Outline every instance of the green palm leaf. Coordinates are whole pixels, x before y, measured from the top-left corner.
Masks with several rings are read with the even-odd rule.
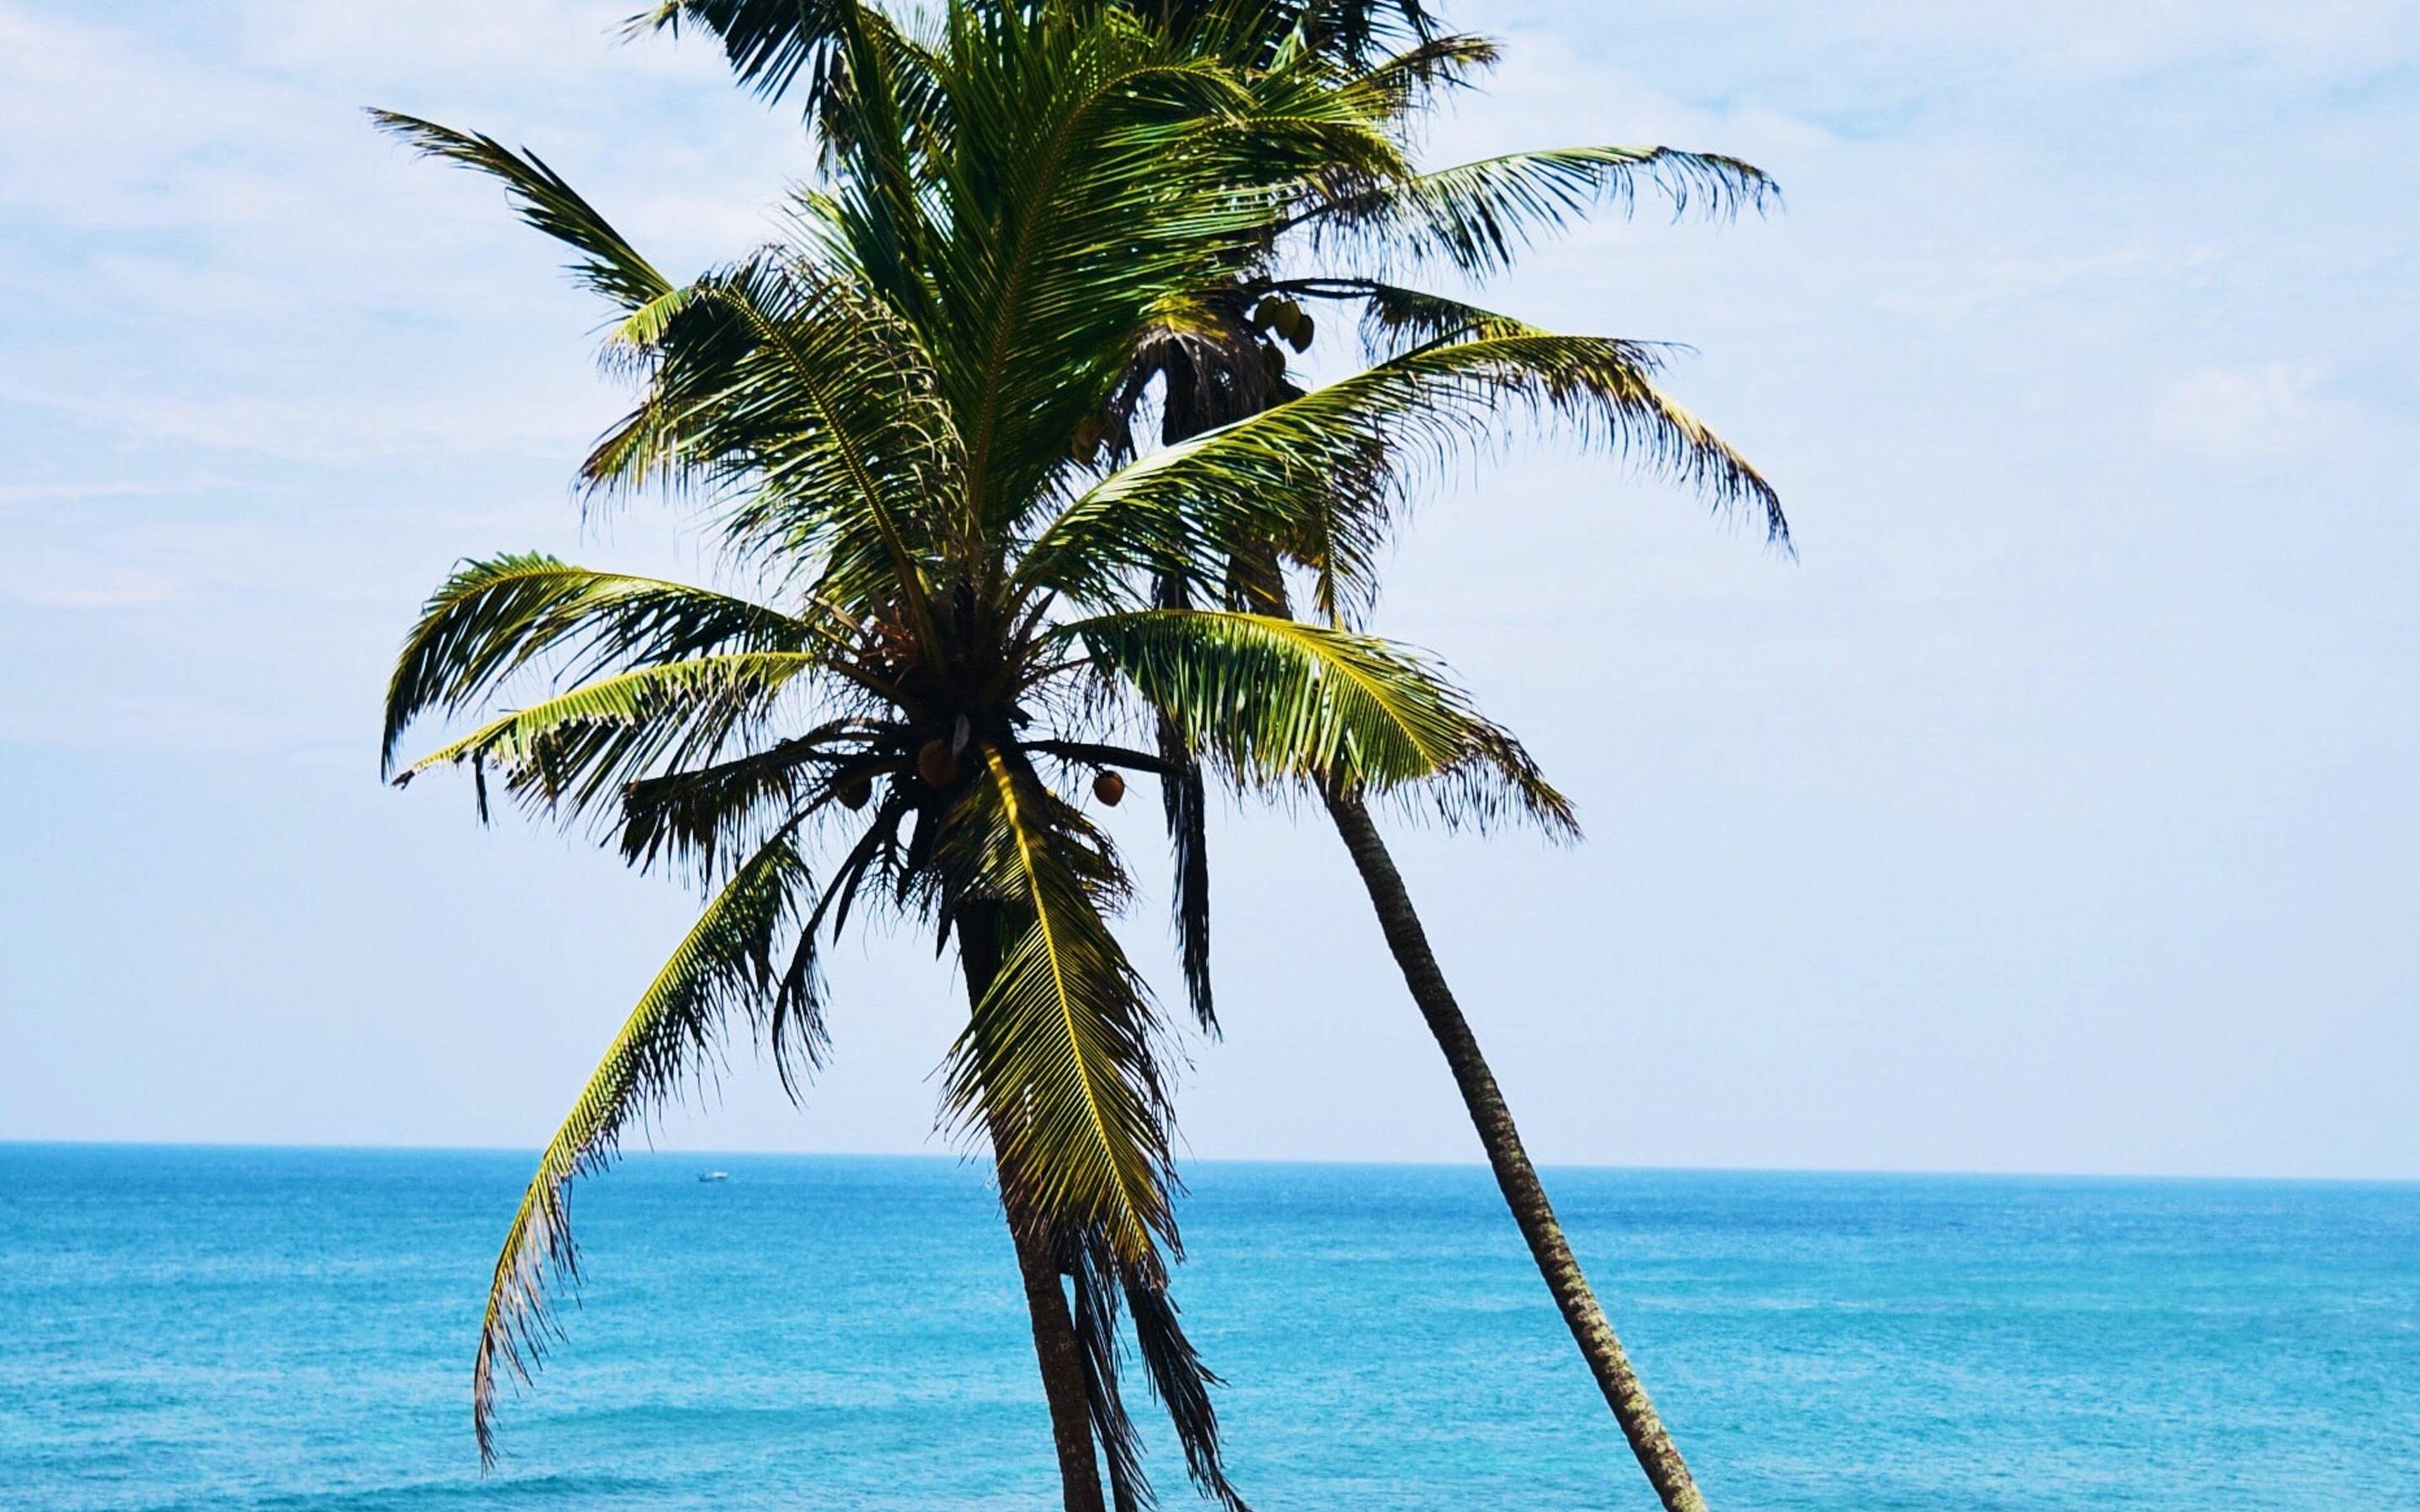
[[[464,563],[430,598],[397,660],[387,695],[381,759],[391,774],[401,735],[415,718],[429,712],[458,714],[536,663],[556,658],[574,681],[614,666],[663,664],[726,649],[793,652],[844,643],[849,627],[837,615],[816,607],[802,618],[722,594],[654,578],[597,571],[532,552]]]
[[[1627,210],[1643,179],[1663,193],[1678,216],[1695,208],[1720,218],[1745,208],[1761,211],[1778,199],[1778,190],[1763,172],[1738,159],[1658,147],[1580,147],[1516,153],[1422,173],[1324,201],[1293,223],[1310,231],[1314,246],[1361,253],[1387,261],[1440,259],[1469,274],[1502,272],[1539,234],[1559,228],[1602,203]]]
[[[483,1464],[494,1461],[492,1417],[500,1370],[527,1383],[556,1334],[550,1317],[549,1290],[578,1281],[578,1256],[570,1229],[568,1189],[572,1181],[608,1167],[625,1131],[705,1070],[734,1011],[768,1026],[767,1004],[777,1003],[783,1027],[774,1030],[776,1052],[802,1055],[812,1066],[820,1058],[825,1041],[810,936],[802,933],[787,964],[776,966],[776,944],[812,904],[812,879],[790,836],[783,832],[740,867],[705,911],[639,1000],[547,1148],[512,1222],[492,1276],[474,1367],[474,1421]]]
[[[483,807],[486,771],[501,771],[511,793],[544,807],[574,815],[586,812],[599,797],[652,771],[714,760],[735,740],[763,722],[780,695],[796,680],[830,669],[830,658],[809,652],[734,652],[639,668],[599,678],[497,718],[404,768],[395,779],[400,784],[439,764],[470,764],[480,775]]]
[[[1157,609],[1099,617],[1076,623],[1064,630],[1129,684],[1196,748],[1211,753],[1237,779],[1251,783],[1310,782],[1387,792],[1419,783],[1451,795],[1445,811],[1485,821],[1510,807],[1525,811],[1559,834],[1574,832],[1572,810],[1512,736],[1477,713],[1468,697],[1424,659],[1390,642],[1272,615],[1194,609]]]
[[[1218,582],[1230,561],[1276,542],[1318,574],[1320,611],[1333,615],[1368,601],[1388,520],[1385,504],[1461,450],[1486,451],[1504,444],[1506,409],[1515,409],[1692,485],[1721,507],[1743,502],[1761,509],[1771,539],[1787,545],[1787,523],[1772,486],[1715,433],[1652,381],[1660,355],[1654,348],[1621,340],[1523,333],[1431,345],[1138,460],[1101,481],[1060,514],[1033,543],[1019,568],[1024,587],[1071,592],[1097,601],[1114,594],[1110,572],[1150,571],[1196,584]]]
[[[1101,916],[1101,901],[1123,892],[1123,874],[1099,837],[1014,758],[985,747],[977,778],[957,815],[959,861],[972,886],[998,906],[1002,933],[998,967],[953,1053],[947,1096],[965,1118],[979,1118],[996,1142],[1013,1220],[1037,1224],[1047,1237],[1089,1227],[1102,1233],[1129,1274],[1160,1278],[1159,1246],[1176,1239],[1169,1196],[1169,1113],[1153,1050],[1149,995]]]
[[[938,396],[931,361],[913,330],[858,279],[801,256],[768,254],[699,282],[688,306],[659,340],[642,405],[598,446],[582,473],[592,487],[625,490],[659,479],[691,486],[721,501],[726,532],[743,548],[797,574],[814,573],[822,593],[841,602],[866,603],[902,596],[921,614],[938,536],[929,501],[954,493],[964,462],[955,426]]]
[[[412,143],[422,153],[458,162],[502,180],[521,217],[535,228],[566,243],[582,255],[571,270],[579,283],[615,303],[631,319],[622,334],[633,341],[659,324],[682,299],[682,292],[642,255],[559,175],[533,153],[517,153],[491,137],[457,131],[396,112],[374,110],[369,113],[378,126]]]

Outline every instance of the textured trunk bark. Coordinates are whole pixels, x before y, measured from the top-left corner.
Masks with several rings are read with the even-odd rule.
[[[1105,1512],[1106,1505],[1096,1456],[1081,1352],[1057,1260],[1014,1210],[1007,1214],[1032,1324],[1035,1351],[1049,1413],[1062,1482],[1064,1512]],[[960,915],[957,930],[970,1008],[981,999],[998,967],[997,921],[986,909],[969,909]],[[1015,1189],[1006,1170],[999,1171],[1003,1195]],[[996,1164],[1003,1142],[996,1135],[994,1143]]]
[[[1017,1258],[1032,1319],[1034,1344],[1049,1412],[1062,1480],[1064,1512],[1104,1512],[1105,1504],[1094,1447],[1080,1353],[1058,1265],[1041,1245],[1025,1237],[1012,1221]]]
[[[1706,1504],[1580,1269],[1526,1151],[1505,1101],[1430,948],[1403,880],[1364,805],[1357,796],[1330,795],[1327,807],[1373,903],[1385,936],[1426,1023],[1444,1054],[1508,1205],[1544,1280],[1625,1437],[1668,1512],[1706,1512]]]

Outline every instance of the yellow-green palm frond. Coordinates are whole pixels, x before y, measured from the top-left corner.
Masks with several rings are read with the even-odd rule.
[[[713,761],[760,730],[779,700],[793,685],[830,670],[830,657],[814,653],[752,651],[703,656],[605,675],[502,716],[401,769],[399,784],[436,765],[473,766],[484,812],[488,773],[499,773],[512,795],[548,810],[576,817],[648,774]]]
[[[550,1290],[578,1280],[578,1253],[571,1235],[568,1189],[574,1180],[610,1165],[623,1134],[709,1067],[735,1011],[769,1036],[777,1059],[816,1064],[826,1044],[812,932],[799,927],[814,903],[813,881],[792,838],[783,832],[740,867],[702,914],[633,1009],[546,1149],[512,1222],[493,1273],[474,1365],[473,1421],[484,1464],[494,1459],[493,1415],[500,1374],[529,1381],[555,1334],[550,1312]]]
[[[817,606],[794,615],[731,595],[655,578],[586,569],[543,554],[527,552],[466,563],[432,595],[400,653],[388,690],[380,759],[391,774],[401,737],[412,720],[427,713],[459,714],[535,665],[545,663],[574,682],[617,668],[655,665],[732,649],[800,653],[819,647],[838,652],[852,631],[846,621]]]
[[[998,940],[970,942],[970,951],[997,950],[997,966],[953,1053],[946,1092],[951,1106],[995,1141],[1011,1216],[1054,1242],[1068,1232],[1096,1227],[1125,1268],[1145,1277],[1161,1275],[1160,1249],[1175,1243],[1170,1162],[1171,1116],[1154,1046],[1154,1017],[1147,990],[1107,925],[1101,910],[1123,895],[1125,875],[1100,836],[1013,755],[989,746],[955,815],[949,863],[978,905],[969,917],[994,920]]]
[[[1507,411],[1550,424],[1692,486],[1719,508],[1745,504],[1761,512],[1771,539],[1787,546],[1787,522],[1773,488],[1742,455],[1652,381],[1662,354],[1654,347],[1617,339],[1519,333],[1433,344],[1140,459],[1099,482],[1062,512],[1034,542],[1018,568],[1024,587],[1063,591],[1098,602],[1114,595],[1109,571],[1148,572],[1195,585],[1218,582],[1233,559],[1274,544],[1314,572],[1321,613],[1350,616],[1370,602],[1392,501],[1461,454],[1488,454],[1508,440]]]
[[[1435,799],[1447,819],[1487,822],[1509,810],[1525,813],[1559,836],[1575,832],[1571,808],[1510,733],[1479,714],[1468,696],[1430,661],[1392,642],[1273,615],[1185,609],[1138,611],[1079,621],[1065,629],[1176,728],[1189,747],[1206,752],[1245,785],[1332,784],[1387,794],[1415,788]]]

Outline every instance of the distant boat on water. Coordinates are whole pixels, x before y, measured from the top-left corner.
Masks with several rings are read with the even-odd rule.
[[[719,1170],[712,1170],[701,1173],[698,1177],[698,1180],[702,1182],[718,1182],[729,1180],[729,1176],[726,1171]]]

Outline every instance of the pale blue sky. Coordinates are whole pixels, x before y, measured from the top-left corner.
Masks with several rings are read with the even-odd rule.
[[[2420,1176],[2420,33],[2402,4],[1698,4],[1452,7],[1511,47],[1497,86],[1435,129],[1438,160],[1524,144],[1658,141],[1747,155],[1784,181],[1788,213],[1727,228],[1609,223],[1541,254],[1495,301],[1549,325],[1694,343],[1673,382],[1785,489],[1804,556],[1790,565],[1671,493],[1541,449],[1426,507],[1398,559],[1386,627],[1446,655],[1583,805],[1586,847],[1415,835],[1403,856],[1444,956],[1542,1158],[1599,1163]],[[480,831],[458,782],[381,789],[373,748],[385,663],[419,600],[458,555],[536,546],[606,564],[706,571],[670,518],[640,510],[583,540],[564,480],[618,400],[587,356],[598,315],[481,182],[411,159],[363,125],[363,105],[407,109],[535,147],[671,268],[699,267],[764,237],[782,181],[804,168],[793,127],[729,88],[702,47],[608,42],[629,2],[0,4],[0,1136],[535,1145],[684,920],[687,897],[518,822]],[[1225,1043],[1195,1045],[1180,1113],[1201,1155],[1467,1160],[1477,1152],[1331,834],[1282,813],[1233,814],[1216,839]],[[835,1065],[796,1112],[743,1051],[707,1118],[675,1117],[664,1139],[699,1148],[932,1149],[933,1081],[959,1001],[916,939],[839,952]],[[1158,907],[1147,901],[1131,930],[1139,955],[1164,964]]]

